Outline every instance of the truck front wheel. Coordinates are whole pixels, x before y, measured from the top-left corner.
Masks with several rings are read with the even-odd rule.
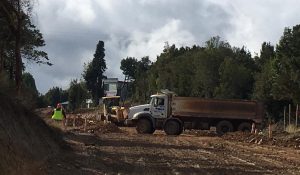
[[[165,123],[164,128],[164,130],[167,135],[180,135],[182,133],[183,129],[181,125],[178,121],[174,120],[169,120]]]
[[[152,125],[151,121],[147,120],[149,119],[141,118],[143,119],[139,119],[137,123],[136,128],[137,132],[141,134],[150,134],[154,133],[155,130]]]
[[[247,132],[251,132],[252,126],[249,122],[245,122],[241,123],[238,127],[238,131]]]
[[[219,135],[223,135],[228,132],[232,132],[233,130],[233,126],[231,122],[224,120],[222,121],[221,121],[217,124],[216,129],[217,134]]]

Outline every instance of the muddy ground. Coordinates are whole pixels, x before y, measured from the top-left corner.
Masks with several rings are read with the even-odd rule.
[[[72,124],[62,133],[65,141],[63,152],[48,161],[41,169],[46,174],[70,174],[74,175],[81,174],[218,174],[241,174],[245,175],[250,174],[300,174],[300,151],[298,141],[294,139],[282,142],[281,140],[271,140],[265,137],[239,133],[230,133],[219,138],[214,132],[204,131],[185,131],[181,136],[167,136],[163,131],[157,131],[152,135],[145,135],[137,134],[134,127],[118,127],[112,124],[103,124],[103,122],[95,121],[91,115],[87,121],[87,126],[84,134],[83,120],[73,127]],[[46,113],[41,113],[42,118],[50,125],[55,126],[62,126],[50,120],[48,115],[49,111],[45,109]],[[255,142],[262,140],[261,144]],[[281,137],[287,138],[288,134]]]
[[[69,130],[63,135],[68,145],[60,156],[54,159],[49,160],[43,170],[48,174],[147,174],[244,174],[300,174],[300,150],[291,148],[247,143],[230,141],[214,136],[201,136],[187,132],[179,136],[166,136],[162,131],[157,131],[152,135],[144,135],[136,134],[135,128],[128,128],[122,127],[122,132],[114,133],[104,133],[96,135],[92,133],[80,133]]]

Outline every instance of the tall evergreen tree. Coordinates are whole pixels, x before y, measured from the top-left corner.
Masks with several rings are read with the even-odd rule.
[[[70,84],[69,93],[68,97],[69,105],[70,108],[73,112],[76,108],[77,110],[81,105],[85,105],[84,104],[88,94],[87,90],[83,82],[79,82],[76,80],[72,80]]]
[[[220,84],[216,89],[216,96],[217,98],[238,99],[249,99],[251,96],[253,84],[253,77],[252,70],[248,68],[244,65],[243,64],[239,64],[237,60],[230,58],[226,59],[225,59],[219,69],[220,77]]]
[[[21,48],[21,44],[22,28],[25,17],[26,11],[30,13],[31,7],[32,7],[29,0],[2,0],[0,3],[1,15],[3,15],[7,22],[10,30],[13,35],[14,39],[14,47],[15,67],[15,80],[17,91],[20,92],[21,88],[22,65]]]
[[[136,78],[136,74],[138,62],[136,58],[132,57],[127,57],[126,59],[122,59],[121,62],[121,64],[120,69],[124,72],[122,73],[130,79],[134,79]]]
[[[199,49],[195,54],[195,58],[193,62],[195,66],[195,74],[193,82],[193,89],[192,96],[198,96],[206,98],[214,98],[216,89],[219,85],[220,75],[218,71],[222,63],[226,57],[232,57],[234,53],[229,43],[220,40],[220,37],[213,37],[206,42],[206,46],[202,49]]]
[[[65,100],[62,100],[62,89],[58,87],[52,87],[54,88],[50,88],[46,94],[45,93],[45,97],[44,95],[47,105],[52,105],[50,106],[56,107],[57,104]]]
[[[30,90],[35,93],[38,94],[38,91],[36,87],[35,81],[33,77],[30,73],[26,72],[27,73],[23,73],[22,78],[22,82],[24,83],[22,83],[25,88]]]
[[[104,43],[103,41],[99,41],[96,47],[96,49],[93,60],[87,64],[85,66],[83,74],[83,77],[86,82],[87,89],[91,92],[92,98],[94,104],[97,105],[99,104],[99,98],[103,96],[104,93],[103,90],[102,80],[106,77],[103,74],[107,68],[106,65],[105,58],[104,60],[105,55],[104,51],[105,51],[104,47]]]
[[[1,0],[0,3],[0,44],[0,71],[4,70],[9,73],[10,79],[14,79],[17,90],[19,93],[21,89],[22,75],[22,70],[24,70],[24,65],[22,60],[27,59],[31,60],[37,63],[43,63],[51,65],[48,61],[47,53],[35,48],[45,45],[42,35],[30,21],[32,6],[33,8],[33,1],[29,0]]]
[[[127,57],[126,59],[122,59],[120,68],[123,72],[124,75],[131,81],[129,85],[129,94],[131,94],[133,99],[137,99],[137,100],[142,102],[149,98],[150,94],[149,91],[150,86],[149,85],[148,75],[149,77],[148,70],[149,70],[151,66],[151,62],[148,56],[145,56],[138,61],[136,58],[132,57]],[[134,93],[131,92],[134,91]]]
[[[295,25],[292,29],[288,28],[285,29],[283,35],[280,40],[276,48],[276,72],[277,76],[274,85],[273,92],[276,99],[281,100],[292,100],[296,103],[300,103],[300,25]]]
[[[263,43],[260,52],[260,57],[257,57],[255,61],[259,70],[255,75],[255,83],[254,87],[253,98],[265,101],[269,101],[273,99],[272,90],[273,84],[274,86],[275,70],[275,54],[274,45],[273,47],[270,43],[264,42]]]

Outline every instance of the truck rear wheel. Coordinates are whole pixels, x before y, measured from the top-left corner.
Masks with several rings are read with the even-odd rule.
[[[251,132],[252,126],[249,122],[242,122],[238,127],[238,131],[247,132]]]
[[[150,134],[154,133],[155,130],[152,125],[151,121],[147,120],[149,119],[141,118],[143,119],[139,119],[137,123],[136,128],[137,132],[141,134]]]
[[[216,129],[217,134],[219,135],[223,135],[228,132],[232,132],[233,130],[233,126],[231,122],[224,120],[222,121],[221,121],[217,124]]]
[[[167,135],[180,135],[182,133],[183,129],[180,123],[176,120],[172,119],[173,120],[169,120],[165,123],[164,128],[164,130]]]

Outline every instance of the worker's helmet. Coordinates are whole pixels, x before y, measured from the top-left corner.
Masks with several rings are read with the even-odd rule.
[[[62,107],[61,103],[58,103],[57,106],[57,108],[61,108]]]

